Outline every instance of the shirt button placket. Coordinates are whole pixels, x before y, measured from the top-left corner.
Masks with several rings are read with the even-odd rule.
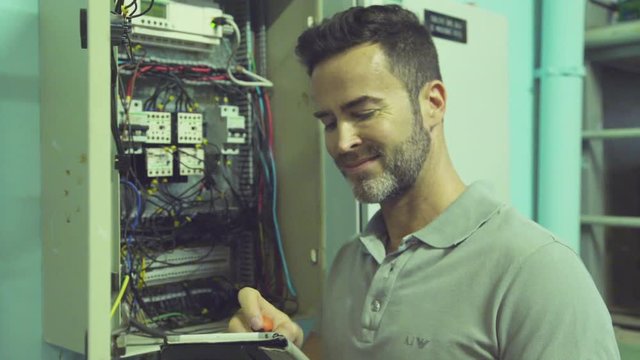
[[[379,312],[381,308],[381,304],[379,300],[375,299],[374,299],[371,304],[371,311],[375,313]]]

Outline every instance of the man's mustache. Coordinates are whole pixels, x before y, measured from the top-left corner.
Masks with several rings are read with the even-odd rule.
[[[361,149],[357,151],[352,151],[338,155],[334,160],[337,166],[340,168],[354,164],[370,158],[384,155],[383,151],[379,147],[373,146],[368,146],[368,147]]]

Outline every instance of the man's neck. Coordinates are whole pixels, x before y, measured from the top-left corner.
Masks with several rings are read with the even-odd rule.
[[[403,237],[424,227],[430,223],[443,212],[465,191],[465,185],[451,166],[435,171],[430,171],[428,174],[437,176],[421,176],[413,187],[399,197],[387,200],[381,204],[382,211],[388,235],[387,252],[396,251],[402,242]]]

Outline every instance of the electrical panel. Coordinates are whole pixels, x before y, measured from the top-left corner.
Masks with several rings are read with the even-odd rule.
[[[284,43],[293,43],[301,12],[312,17],[319,8],[307,1],[295,0],[295,13],[266,11],[270,2],[247,0],[116,0],[108,2],[40,2],[43,69],[41,85],[48,95],[42,99],[42,127],[43,210],[48,220],[43,237],[44,284],[43,337],[47,343],[96,359],[152,359],[165,334],[197,332],[208,333],[226,330],[228,317],[237,310],[237,290],[244,286],[254,286],[277,307],[291,314],[300,306],[307,315],[319,297],[314,289],[323,267],[297,256],[294,262],[296,277],[307,278],[305,302],[299,303],[287,268],[283,249],[319,247],[319,207],[309,206],[312,215],[298,220],[296,226],[280,229],[277,215],[289,211],[290,190],[276,198],[277,186],[314,188],[317,180],[286,183],[276,171],[273,149],[274,130],[269,98],[273,84],[265,74],[288,80],[295,77],[279,94],[290,93],[292,99],[307,81],[303,70],[279,74],[279,69],[299,62],[289,53],[276,70],[267,72],[267,59],[277,52],[266,44],[267,31]],[[309,136],[317,141],[315,130],[295,124],[275,133],[280,143],[293,128],[300,130],[287,144]],[[313,235],[283,246],[282,238],[300,230]],[[279,116],[288,112],[290,103],[274,106]],[[79,13],[74,25],[62,20]],[[301,103],[290,109],[299,112],[309,104]],[[310,161],[308,168],[312,174],[318,161]],[[54,84],[68,84],[62,92]],[[284,26],[273,26],[273,19]]]
[[[120,247],[118,272],[113,275],[113,302],[119,311],[118,328],[114,330],[118,355],[127,355],[130,349],[121,345],[138,336],[152,336],[173,331],[187,331],[195,326],[212,331],[226,326],[226,320],[237,308],[237,290],[244,286],[254,286],[270,298],[295,305],[290,279],[278,254],[281,243],[274,205],[275,185],[271,135],[272,124],[267,92],[272,83],[256,73],[255,63],[259,63],[265,52],[254,53],[250,1],[230,1],[223,4],[174,1],[149,1],[135,0],[130,5],[120,0],[120,14],[130,26],[113,57],[112,69],[116,69],[112,108],[117,110],[112,126],[116,151],[115,168],[120,178]],[[265,47],[263,35],[256,39]]]

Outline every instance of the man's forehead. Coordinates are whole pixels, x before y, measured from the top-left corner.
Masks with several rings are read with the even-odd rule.
[[[382,73],[389,72],[388,62],[385,54],[379,44],[362,44],[348,49],[324,60],[317,64],[311,75],[311,82],[328,78],[343,78],[353,76],[360,76],[372,74],[380,75]]]
[[[376,97],[380,97],[380,93],[392,86],[402,85],[388,70],[386,57],[378,44],[369,44],[355,47],[334,56],[318,64],[311,75],[311,97],[316,107],[336,106],[335,102],[344,103],[360,97],[364,95]]]

